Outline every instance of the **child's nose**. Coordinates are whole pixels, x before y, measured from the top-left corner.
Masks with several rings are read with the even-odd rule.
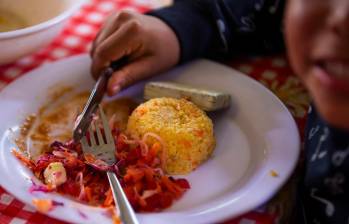
[[[349,1],[347,0],[341,0],[336,2],[338,3],[334,5],[331,11],[331,15],[329,17],[328,23],[331,29],[338,35],[349,38]]]

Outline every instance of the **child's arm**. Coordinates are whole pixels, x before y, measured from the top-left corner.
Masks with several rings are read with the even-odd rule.
[[[167,70],[176,65],[200,57],[220,57],[233,54],[249,53],[262,53],[271,52],[279,49],[283,42],[280,29],[282,19],[284,0],[182,0],[176,1],[173,6],[148,13],[148,15],[126,12],[122,12],[112,16],[104,26],[94,42],[91,54],[93,60],[92,67],[92,72],[96,78],[101,69],[109,64],[111,60],[116,60],[124,56],[128,57],[130,62],[112,76],[108,84],[108,95],[114,95],[122,89],[142,79]]]
[[[263,54],[272,53],[283,49],[283,36],[281,30],[285,0],[177,0],[173,6],[148,13],[164,20],[175,32],[180,44],[180,62],[185,62],[200,57],[226,57],[227,55],[256,54]]]

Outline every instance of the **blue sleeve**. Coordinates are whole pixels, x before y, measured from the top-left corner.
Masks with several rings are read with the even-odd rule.
[[[256,54],[266,54],[278,52],[284,49],[282,30],[282,22],[285,0],[176,0],[172,6],[152,11],[148,13],[161,19],[169,25],[177,35],[181,49],[180,63],[185,62],[200,57],[220,58],[230,56],[245,54],[249,55]]]

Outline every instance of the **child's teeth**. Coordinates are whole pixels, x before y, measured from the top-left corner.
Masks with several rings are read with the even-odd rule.
[[[343,64],[345,63],[332,62],[328,62],[326,63],[325,64],[325,68],[330,74],[335,76],[341,78],[349,74],[349,65]]]

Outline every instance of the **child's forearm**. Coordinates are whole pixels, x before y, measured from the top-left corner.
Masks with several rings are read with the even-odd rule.
[[[180,63],[182,63],[203,56],[209,52],[211,41],[215,39],[214,35],[216,31],[214,21],[210,18],[203,4],[199,1],[181,0],[183,1],[175,1],[174,5],[147,13],[148,14],[158,17],[166,23],[173,29],[177,36],[180,44],[181,49],[180,58]]]
[[[283,49],[283,41],[281,29],[284,5],[284,0],[273,0],[269,1],[253,0],[249,1],[245,0],[227,0],[223,1],[205,0],[199,0],[193,1],[187,0],[175,1],[173,6],[150,12],[149,14],[160,18],[166,22],[175,32],[179,40],[181,47],[181,51],[180,62],[185,62],[192,59],[205,56],[212,57],[219,57],[227,55],[236,54],[268,53],[278,51]]]

